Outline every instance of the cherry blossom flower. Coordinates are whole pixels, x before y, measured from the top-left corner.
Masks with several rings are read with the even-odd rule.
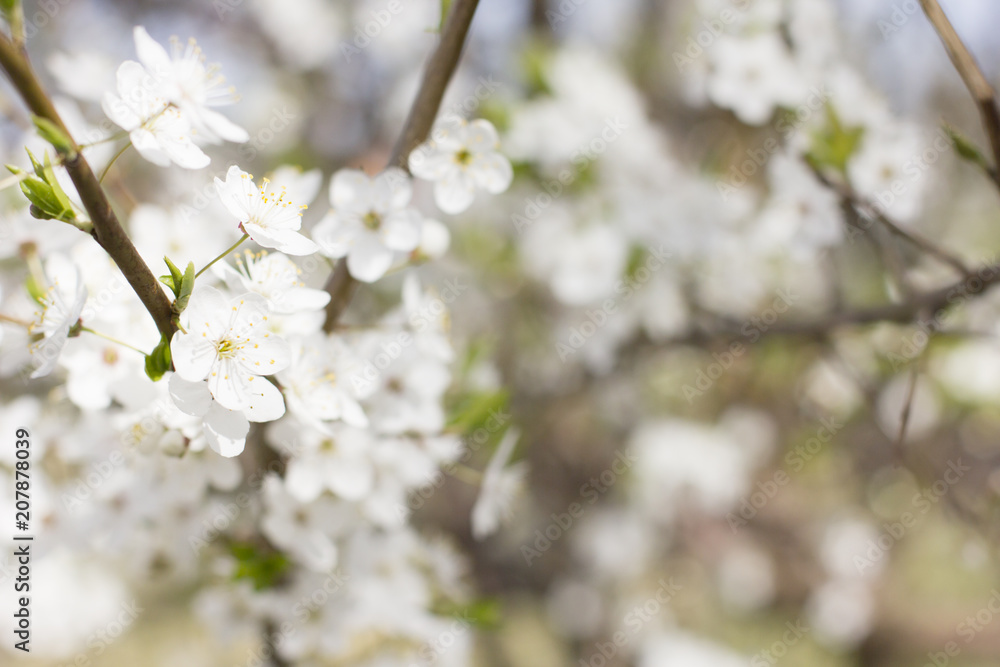
[[[201,418],[205,439],[214,451],[225,457],[238,456],[244,449],[246,436],[249,431],[250,423],[241,411],[227,409],[214,399],[205,381],[191,382],[184,379],[177,373],[171,375],[169,382],[170,395],[178,409],[185,414]]]
[[[209,107],[227,105],[237,101],[234,88],[225,86],[225,79],[218,72],[218,66],[205,66],[203,53],[192,38],[184,48],[175,37],[171,41],[171,53],[150,37],[144,27],[136,26],[133,31],[139,61],[154,78],[157,89],[163,97],[182,112],[207,141],[216,142],[220,139],[241,143],[249,140],[249,134],[243,129]]]
[[[800,102],[804,92],[800,76],[786,46],[777,32],[771,31],[757,34],[751,37],[736,37],[725,35],[719,38],[712,51],[714,68],[708,83],[708,95],[715,104],[730,109],[744,122],[751,125],[761,125],[771,117],[777,107],[794,105]]]
[[[193,142],[193,129],[189,120],[180,110],[163,97],[155,82],[141,65],[134,61],[125,61],[117,71],[117,95],[106,92],[101,104],[105,114],[115,123],[128,132],[132,144],[144,159],[164,168],[172,163],[187,169],[199,169],[208,165],[211,159]]]
[[[52,254],[47,261],[45,269],[50,285],[41,300],[42,309],[31,329],[33,333],[41,333],[42,338],[29,347],[35,366],[30,378],[38,378],[49,374],[54,370],[72,329],[79,321],[87,300],[87,292],[78,267],[62,254]]]
[[[409,207],[412,191],[410,179],[402,169],[390,168],[373,178],[358,170],[342,170],[337,172],[331,181],[329,194],[333,209],[313,230],[313,235],[325,255],[332,257],[347,257],[347,266],[352,276],[364,282],[374,282],[383,276],[390,267],[396,252],[410,252],[416,248],[421,238],[421,218],[418,212]]]
[[[480,493],[472,512],[472,535],[479,541],[498,531],[502,520],[509,519],[511,512],[510,505],[514,496],[521,488],[526,471],[525,462],[520,462],[507,466],[521,432],[511,427],[504,436],[488,464],[483,476]]]
[[[287,314],[310,310],[318,310],[324,308],[329,301],[330,295],[322,290],[307,288],[300,280],[301,271],[295,263],[285,255],[278,253],[269,254],[265,251],[258,253],[246,252],[236,259],[236,269],[227,264],[216,264],[220,267],[219,272],[225,280],[228,287],[236,293],[247,292],[254,292],[266,298],[273,313]]]
[[[298,206],[287,200],[284,188],[278,193],[268,191],[269,181],[265,178],[260,189],[254,184],[252,176],[233,164],[228,170],[225,182],[216,177],[215,183],[218,194],[225,207],[240,223],[240,228],[261,246],[273,248],[291,255],[309,255],[318,249],[315,243],[299,233],[303,206]]]
[[[272,421],[284,414],[285,407],[280,390],[262,377],[279,372],[289,364],[289,346],[283,339],[270,333],[267,328],[269,312],[266,299],[250,292],[231,299],[214,288],[204,287],[195,290],[181,318],[182,330],[175,333],[171,343],[173,361],[178,375],[189,383],[208,379],[208,388],[214,398],[223,408],[240,411],[251,421]]]
[[[337,336],[327,338],[322,333],[294,341],[291,346],[291,364],[277,375],[284,388],[289,410],[304,422],[325,433],[331,433],[328,421],[341,420],[348,424],[363,428],[368,425],[368,420],[358,401],[364,393],[349,380],[358,369],[360,364],[349,349]]]
[[[486,120],[480,119],[469,122],[455,115],[446,115],[439,119],[431,133],[431,139],[417,147],[409,156],[408,162],[411,173],[416,177],[435,182],[434,193],[436,205],[445,213],[456,214],[465,210],[471,205],[477,188],[495,194],[503,192],[509,187],[513,177],[513,171],[509,160],[498,152],[499,138],[493,125]]]

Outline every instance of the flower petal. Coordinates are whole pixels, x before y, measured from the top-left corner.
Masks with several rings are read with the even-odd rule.
[[[207,414],[213,403],[212,397],[207,385],[204,381],[192,382],[183,379],[178,373],[173,373],[169,379],[168,388],[171,398],[178,409],[183,413],[194,416],[203,416]]]
[[[277,420],[285,414],[285,403],[281,392],[277,387],[263,378],[250,376],[247,383],[248,401],[243,413],[250,422],[265,422]]]
[[[225,457],[232,457],[241,453],[245,446],[245,439],[249,429],[249,421],[238,411],[228,410],[214,402],[203,422],[206,439],[213,450]]]
[[[351,249],[347,259],[347,265],[351,275],[362,282],[374,282],[383,276],[390,267],[394,256],[393,251],[385,247],[375,234],[366,234],[359,237]]]

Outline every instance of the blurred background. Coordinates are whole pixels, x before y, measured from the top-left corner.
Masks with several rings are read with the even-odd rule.
[[[386,636],[370,635],[345,652],[310,636],[312,650],[276,665],[711,666],[784,664],[816,667],[997,664],[1000,654],[1000,588],[996,544],[1000,470],[1000,295],[971,286],[935,321],[930,310],[854,326],[850,313],[910,301],[960,279],[952,267],[862,216],[815,175],[808,160],[900,225],[977,270],[999,261],[997,186],[955,150],[945,123],[988,153],[975,106],[916,0],[482,0],[443,108],[494,122],[516,173],[511,189],[446,220],[452,244],[444,258],[419,269],[427,286],[458,285],[448,324],[457,353],[445,407],[471,453],[466,465],[482,471],[497,446],[496,419],[522,429],[514,457],[524,476],[499,533],[475,540],[468,519],[480,488],[455,474],[414,497],[412,522],[436,546],[427,567],[453,570],[467,600],[437,644],[419,656],[397,654]],[[143,25],[157,41],[193,37],[241,96],[226,114],[250,132],[250,143],[215,148],[209,173],[154,169],[128,153],[108,186],[117,206],[190,204],[230,162],[261,175],[287,163],[308,169],[383,168],[399,133],[440,27],[442,3],[430,0],[246,0],[115,2],[26,2],[30,54],[45,81],[80,127],[105,125],[99,102],[121,61],[134,57],[132,26]],[[122,533],[70,542],[55,521],[34,565],[36,654],[14,656],[5,637],[2,660],[44,665],[270,665],[239,621],[280,602],[259,594],[205,596],[218,572],[203,561],[184,572],[158,569],[158,555],[189,550],[187,534]],[[999,5],[985,0],[941,1],[992,83],[1000,72]],[[2,432],[40,414],[14,376],[23,363],[15,328],[4,326]],[[65,409],[35,423],[49,451],[84,448],[102,416],[82,418]],[[28,116],[4,83],[0,148],[5,162],[21,163]],[[398,300],[401,277],[359,291],[344,322],[366,322]],[[32,221],[21,212],[4,214],[5,239],[17,238]],[[74,480],[53,454],[43,470],[68,485]],[[137,236],[153,256],[165,239],[153,229]],[[305,214],[306,230],[329,208],[322,196]],[[56,481],[35,511],[60,504]],[[4,261],[16,261],[15,243],[5,243]],[[417,202],[430,203],[431,191],[419,185]],[[326,268],[305,277],[321,287]],[[5,579],[2,604],[13,606]]]

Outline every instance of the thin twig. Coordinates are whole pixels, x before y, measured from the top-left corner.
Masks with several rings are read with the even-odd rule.
[[[160,284],[141,257],[119,221],[95,174],[75,143],[49,97],[42,87],[27,58],[8,37],[0,35],[0,66],[32,113],[53,123],[70,141],[70,149],[61,151],[63,163],[76,188],[93,225],[91,235],[113,259],[153,319],[162,335],[170,337],[173,333],[171,304]]]
[[[845,208],[849,207],[854,209],[858,214],[883,225],[889,232],[951,267],[962,276],[970,275],[970,270],[961,259],[914,231],[905,229],[890,218],[886,213],[876,206],[860,197],[848,184],[834,180],[821,170],[810,164],[813,172],[821,184],[833,190],[840,198]]]
[[[454,0],[442,29],[439,44],[426,65],[420,87],[388,164],[408,171],[407,160],[409,153],[426,139],[436,118],[445,92],[459,61],[470,25],[480,0]],[[331,331],[350,302],[358,282],[348,273],[345,257],[338,262],[325,287],[332,297],[326,309],[325,332]]]
[[[1000,180],[996,180],[997,169],[1000,169],[1000,117],[994,89],[985,76],[973,56],[959,36],[939,4],[937,0],[920,0],[924,12],[940,37],[953,64],[960,75],[978,107],[982,122],[988,136],[993,156],[995,181],[1000,186]]]

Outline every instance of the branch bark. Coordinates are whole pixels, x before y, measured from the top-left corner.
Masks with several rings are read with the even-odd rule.
[[[777,323],[764,331],[756,330],[762,337],[799,337],[825,340],[833,330],[851,326],[861,326],[883,322],[906,323],[912,322],[922,315],[931,318],[947,308],[963,303],[981,294],[990,287],[1000,283],[1000,263],[983,266],[977,271],[972,271],[964,278],[943,288],[918,294],[903,302],[836,312],[814,319],[794,322]],[[699,344],[736,341],[747,337],[736,322],[709,329],[696,330],[686,335],[657,344],[658,346],[677,344]]]
[[[409,153],[426,139],[436,118],[445,92],[459,61],[470,25],[480,0],[454,0],[441,32],[439,44],[426,65],[420,87],[390,159],[388,166],[396,166],[408,171],[407,160]],[[326,309],[325,332],[332,331],[343,312],[349,304],[358,282],[349,275],[345,258],[339,260],[325,287],[332,297]]]
[[[0,35],[0,65],[32,114],[54,123],[72,141],[72,151],[61,153],[62,162],[74,184],[93,225],[92,236],[112,258],[153,319],[161,334],[169,338],[174,332],[171,304],[158,281],[141,257],[119,221],[100,183],[61,119],[51,100],[42,87],[26,56],[6,36]]]
[[[977,104],[984,128],[988,136],[992,151],[994,168],[993,172],[994,180],[1000,187],[1000,176],[997,171],[1000,167],[1000,115],[994,90],[973,56],[959,36],[939,4],[937,0],[920,0],[924,12],[940,37],[953,64]]]

